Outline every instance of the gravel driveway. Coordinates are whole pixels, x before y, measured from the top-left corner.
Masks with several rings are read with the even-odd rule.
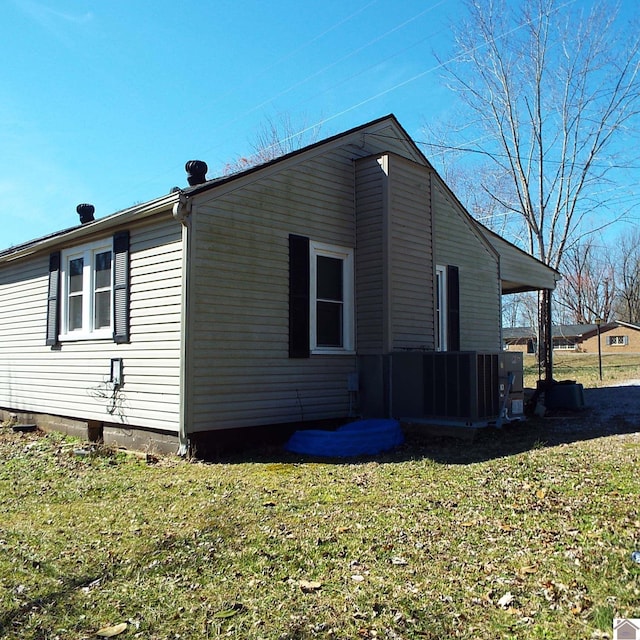
[[[604,436],[608,435],[640,432],[640,380],[632,380],[622,383],[618,383],[614,386],[584,389],[584,394],[586,407],[584,411],[550,413],[544,420],[550,422],[551,431],[562,432],[579,432],[588,437]]]

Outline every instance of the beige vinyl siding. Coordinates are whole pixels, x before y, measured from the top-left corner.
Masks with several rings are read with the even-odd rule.
[[[389,260],[392,339],[392,350],[419,349],[434,349],[434,333],[432,229],[430,205],[430,180],[428,171],[425,167],[390,154],[389,159],[390,193],[390,255]]]
[[[355,247],[355,228],[352,153],[343,147],[315,157],[272,174],[256,174],[231,185],[198,204],[192,216],[192,240],[194,244],[191,275],[191,318],[189,384],[192,430],[197,431],[347,416],[349,409],[347,377],[355,368],[355,355],[313,355],[307,359],[288,359],[288,236],[293,233],[308,237],[313,241],[351,248]]]
[[[48,254],[18,261],[0,268],[0,405],[4,408],[173,431],[178,431],[179,403],[180,329],[182,255],[181,227],[167,215],[163,222],[130,229],[131,343],[118,345],[109,340],[87,340],[62,343],[58,349],[45,346],[45,335],[48,277]],[[123,358],[125,383],[113,402],[107,384],[111,358]]]
[[[406,349],[434,349],[434,337],[432,229],[430,206],[430,180],[427,168],[395,155],[385,155],[359,160],[356,167],[357,254],[358,350],[360,356]]]
[[[496,254],[478,232],[473,223],[457,202],[453,200],[439,178],[434,173],[432,183],[432,201],[434,220],[434,253],[436,265],[451,265],[459,267],[460,325],[460,350],[494,350],[501,349],[500,339],[501,313],[500,309],[499,262]]]
[[[388,351],[388,321],[385,300],[387,288],[384,267],[387,261],[386,232],[387,187],[385,171],[382,166],[384,158],[370,157],[359,161],[356,165],[356,223],[357,227],[356,268],[357,347],[359,355],[378,354]]]

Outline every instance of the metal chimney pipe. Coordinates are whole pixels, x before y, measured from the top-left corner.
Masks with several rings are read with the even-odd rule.
[[[190,160],[185,165],[185,169],[188,175],[188,182],[191,187],[206,182],[206,174],[208,170],[207,164],[203,161],[197,160]]]
[[[92,204],[88,204],[79,204],[76,209],[76,210],[79,215],[81,224],[85,224],[94,221],[95,208]]]

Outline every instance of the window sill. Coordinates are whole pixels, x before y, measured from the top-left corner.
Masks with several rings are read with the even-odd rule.
[[[59,337],[59,342],[73,342],[97,340],[104,341],[109,340],[113,341],[113,331],[111,330],[88,333],[79,332],[61,335]]]
[[[311,355],[356,355],[356,351],[351,349],[331,348],[315,348],[311,350]]]

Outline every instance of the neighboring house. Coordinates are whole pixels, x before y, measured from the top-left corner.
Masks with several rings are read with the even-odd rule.
[[[513,352],[519,352],[528,354],[532,354],[536,353],[537,343],[537,336],[533,328],[529,327],[503,327],[502,331],[503,341],[503,348],[508,351]]]
[[[640,325],[630,323],[622,321],[613,321],[600,326],[600,347],[602,353],[640,353]],[[584,333],[580,345],[580,350],[589,353],[598,353],[598,335],[597,326],[589,331]]]
[[[0,407],[36,422],[133,447],[181,448],[227,429],[336,420],[356,415],[427,418],[444,414],[424,398],[448,377],[432,371],[423,356],[452,353],[456,375],[466,380],[435,394],[466,411],[463,400],[478,389],[479,353],[490,352],[497,358],[501,348],[501,294],[554,287],[559,274],[474,222],[394,117],[387,116],[236,175],[207,181],[205,163],[187,162],[190,186],[157,199],[0,252]],[[490,404],[477,414],[496,416],[497,381],[491,377]],[[404,380],[418,385],[417,396],[402,396]]]
[[[569,350],[586,353],[598,353],[598,326],[594,324],[579,324],[577,325],[554,325],[552,329],[553,346],[554,350]],[[640,353],[640,326],[622,321],[614,321],[600,325],[600,347],[602,353]],[[529,327],[504,327],[503,332],[503,343],[506,350],[527,353],[536,353],[537,338],[533,329]]]
[[[585,333],[596,330],[596,325],[553,325],[552,330],[552,342],[554,350],[579,350]],[[505,349],[509,351],[517,351],[530,354],[536,353],[537,347],[537,336],[535,330],[531,327],[503,327],[503,344]]]

